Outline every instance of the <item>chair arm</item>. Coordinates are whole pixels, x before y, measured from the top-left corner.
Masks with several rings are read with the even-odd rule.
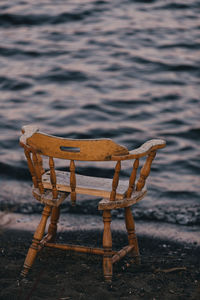
[[[129,151],[129,154],[125,155],[113,155],[111,156],[111,160],[123,160],[134,159],[142,157],[148,155],[150,152],[155,151],[158,149],[164,148],[166,146],[166,142],[164,140],[158,139],[154,139],[150,140],[141,145],[139,148]]]

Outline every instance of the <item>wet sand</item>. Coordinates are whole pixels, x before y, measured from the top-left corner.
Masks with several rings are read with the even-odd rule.
[[[199,299],[200,295],[200,263],[199,259],[200,247],[190,244],[185,244],[177,243],[155,238],[151,239],[140,235],[138,237],[141,255],[141,265],[135,265],[133,259],[128,255],[114,266],[114,272],[112,284],[108,284],[104,282],[102,274],[102,259],[98,256],[65,252],[60,250],[44,248],[38,255],[34,266],[30,272],[27,281],[19,282],[19,274],[23,264],[26,253],[32,239],[32,233],[29,231],[17,230],[2,227],[0,234],[0,252],[1,258],[0,267],[0,299],[58,299],[62,300],[93,299],[183,299]],[[57,237],[60,242],[64,241],[74,243],[100,247],[102,238],[102,230],[72,230],[59,232]],[[124,232],[113,231],[113,248],[117,249],[119,246],[127,244],[127,238]]]

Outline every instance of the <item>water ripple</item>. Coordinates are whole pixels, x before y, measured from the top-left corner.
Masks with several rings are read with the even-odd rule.
[[[87,75],[82,72],[73,70],[63,70],[59,68],[54,68],[56,69],[49,70],[48,74],[44,74],[37,77],[37,80],[42,80],[55,82],[62,83],[70,81],[84,81],[88,80],[88,79]]]
[[[52,16],[43,14],[34,14],[36,15],[31,14],[23,15],[4,13],[5,14],[0,14],[0,26],[11,27],[16,25],[19,26],[39,26],[49,24],[55,25],[63,23],[80,21],[86,18],[91,15],[91,11],[82,11],[84,12],[71,13],[67,13],[67,12],[59,14],[59,15]]]
[[[199,159],[200,134],[199,121],[199,47],[199,0],[186,1],[180,0],[172,1],[144,0],[106,1],[96,0],[59,1],[47,0],[38,2],[33,0],[15,1],[1,0],[0,5],[0,127],[1,131],[0,142],[0,174],[4,181],[1,185],[0,199],[9,206],[13,195],[15,208],[21,206],[20,192],[7,195],[4,186],[18,186],[20,181],[26,185],[31,184],[23,152],[18,143],[21,126],[31,123],[37,125],[47,133],[73,138],[112,138],[117,142],[133,149],[141,145],[145,140],[153,138],[163,138],[167,140],[167,146],[156,157],[149,180],[150,189],[145,204],[153,210],[138,208],[138,218],[183,224],[194,224],[199,221]],[[97,173],[96,166],[83,165],[81,172]],[[122,179],[128,176],[130,167],[127,163],[122,170]],[[106,170],[107,176],[112,176],[113,169],[109,166]],[[186,209],[179,213],[179,207]]]

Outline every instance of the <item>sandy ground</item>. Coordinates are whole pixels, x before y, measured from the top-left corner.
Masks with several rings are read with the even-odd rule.
[[[133,260],[129,255],[114,265],[114,274],[112,284],[105,283],[102,274],[102,258],[98,256],[65,252],[60,250],[44,248],[38,255],[34,265],[26,281],[20,281],[19,276],[27,250],[31,242],[32,237],[32,233],[28,231],[10,229],[3,226],[0,232],[0,299],[57,299],[64,300],[93,299],[97,300],[116,299],[150,299],[154,300],[159,299],[200,299],[200,263],[199,258],[200,248],[197,246],[171,242],[155,238],[151,239],[140,235],[138,236],[141,255],[141,265],[135,265]],[[101,246],[102,234],[101,230],[72,230],[59,232],[57,239],[61,242],[65,241],[69,243],[83,244],[91,246]],[[113,231],[113,248],[118,248],[127,244],[127,238],[124,232]]]

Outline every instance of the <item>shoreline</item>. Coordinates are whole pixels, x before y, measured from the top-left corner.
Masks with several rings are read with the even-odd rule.
[[[136,234],[142,236],[149,238],[164,240],[177,243],[177,244],[190,245],[193,247],[200,247],[200,226],[189,226],[179,225],[161,222],[149,222],[145,221],[135,220]],[[58,225],[58,232],[82,230],[103,230],[103,224],[101,216],[86,215],[67,213],[62,212],[60,218]],[[12,230],[14,229],[18,230],[34,232],[41,218],[41,214],[25,214],[15,213],[0,211],[0,229],[4,228]],[[124,221],[125,220],[121,219],[113,218],[111,225],[112,230],[116,230],[122,232],[126,232]]]

